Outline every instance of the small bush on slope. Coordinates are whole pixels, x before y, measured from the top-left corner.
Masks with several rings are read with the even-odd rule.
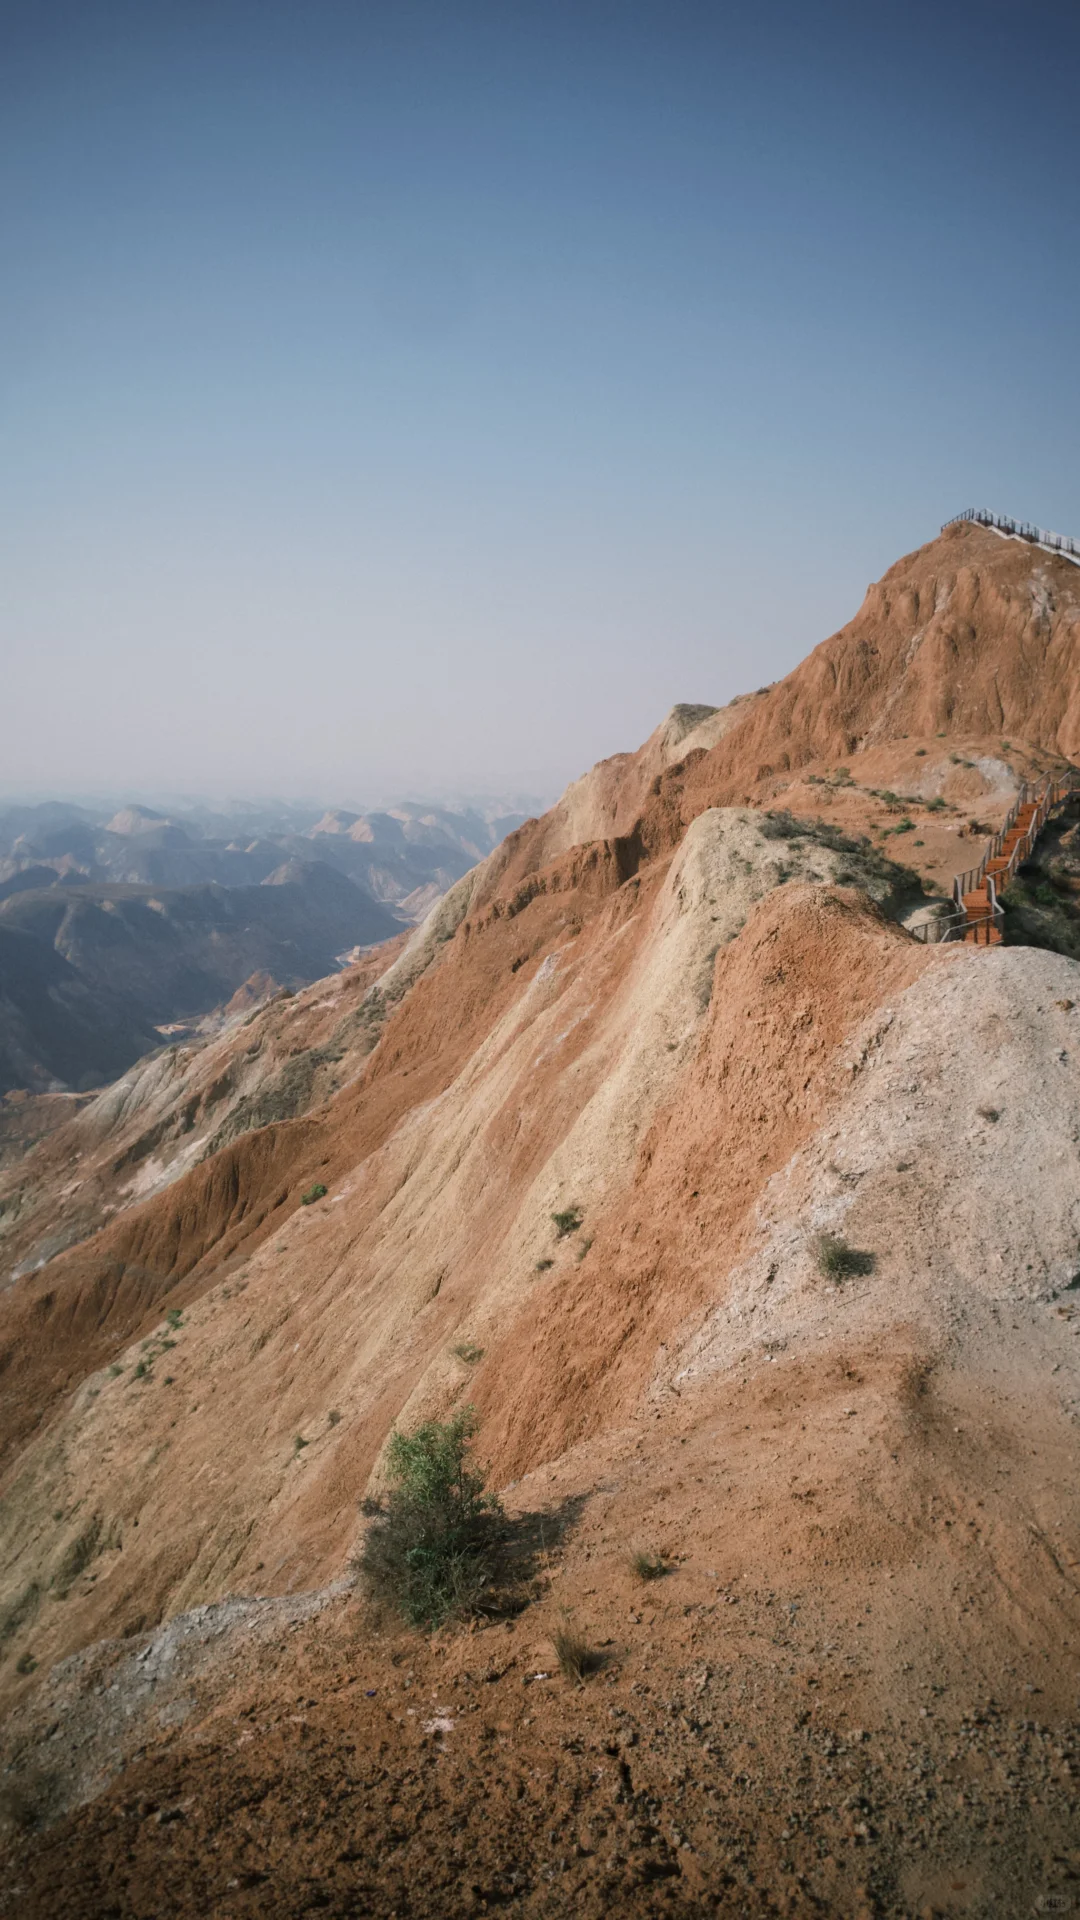
[[[579,1684],[608,1664],[608,1656],[601,1651],[591,1648],[587,1641],[569,1624],[567,1619],[552,1635],[552,1645],[561,1670],[566,1677]]]
[[[629,1558],[630,1571],[641,1581],[652,1581],[662,1577],[669,1571],[662,1555],[638,1548],[631,1551]]]
[[[551,1218],[556,1228],[557,1238],[561,1239],[579,1230],[583,1222],[583,1216],[580,1209],[574,1205],[563,1211],[552,1213]]]
[[[369,1530],[360,1560],[361,1573],[371,1597],[393,1605],[412,1626],[431,1628],[475,1608],[493,1573],[495,1547],[502,1515],[498,1500],[485,1491],[484,1476],[470,1467],[470,1442],[478,1427],[474,1410],[464,1407],[448,1422],[428,1421],[410,1435],[393,1433],[387,1450],[392,1486],[386,1505]]]
[[[873,1254],[853,1248],[841,1238],[823,1231],[815,1238],[814,1249],[818,1270],[822,1275],[835,1281],[872,1272],[875,1264]]]

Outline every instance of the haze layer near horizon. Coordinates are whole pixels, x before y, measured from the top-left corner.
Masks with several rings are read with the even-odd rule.
[[[1080,304],[1075,106],[1080,19],[1073,5],[908,5],[567,5],[117,4],[7,5],[1,26],[2,419],[4,786],[338,793],[385,786],[556,789],[599,756],[638,743],[675,699],[717,703],[778,676],[855,611],[868,581],[962,507],[978,503],[1080,534],[1079,401],[1071,374]]]

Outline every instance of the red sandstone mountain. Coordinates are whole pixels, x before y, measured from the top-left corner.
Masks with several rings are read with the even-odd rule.
[[[1054,952],[919,946],[901,925],[924,885],[943,890],[1025,775],[1077,751],[1080,570],[1017,541],[961,525],[891,569],[853,620],[783,681],[724,710],[678,709],[639,752],[604,763],[463,878],[394,956],[259,1008],[236,1031],[135,1068],[2,1177],[4,1249],[19,1276],[0,1299],[9,1774],[60,1826],[16,1842],[11,1868],[29,1912],[103,1913],[118,1875],[133,1915],[162,1897],[142,1804],[179,1809],[168,1912],[235,1895],[237,1913],[349,1912],[595,1914],[960,1912],[969,1882],[1005,1910],[1062,1877],[1075,1745],[1077,1354],[1077,963]],[[481,1412],[481,1448],[510,1508],[548,1512],[549,1584],[516,1624],[426,1645],[385,1632],[341,1580],[389,1431],[468,1400]],[[610,1651],[609,1671],[582,1698],[545,1678],[562,1609]],[[823,1230],[872,1255],[872,1270],[834,1286],[815,1262]],[[626,1569],[633,1541],[663,1549],[676,1571],[645,1595]],[[909,1786],[908,1761],[939,1783],[930,1809]],[[996,1764],[1024,1781],[1023,1802],[997,1785]],[[290,1700],[305,1758],[288,1758]]]

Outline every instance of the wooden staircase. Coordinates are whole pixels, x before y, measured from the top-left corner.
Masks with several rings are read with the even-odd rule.
[[[1004,936],[1004,911],[998,897],[1021,864],[1029,857],[1051,810],[1080,788],[1080,775],[1071,770],[1066,775],[1023,786],[1001,829],[990,842],[979,866],[957,875],[953,883],[954,913],[917,931],[919,937],[936,942],[953,941],[992,946],[1002,944]]]
[[[998,890],[1003,890],[1016,867],[1029,855],[1042,823],[1038,818],[1037,803],[1029,800],[1020,806],[1012,825],[1005,834],[999,853],[987,861],[981,881],[968,891],[958,894],[957,903],[965,917],[965,926],[958,936],[966,942],[994,945],[1003,943],[1002,911],[997,900]]]

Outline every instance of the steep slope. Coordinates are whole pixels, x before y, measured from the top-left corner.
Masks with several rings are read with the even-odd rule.
[[[663,749],[664,727],[636,754],[600,764],[548,816],[510,836],[491,871],[495,884],[506,890],[540,869],[571,839],[608,835],[633,842],[632,859],[661,857],[677,844],[690,821],[709,806],[782,804],[798,814],[824,810],[844,831],[911,832],[903,857],[938,886],[972,863],[957,838],[984,839],[1004,814],[1019,782],[1080,752],[1080,572],[1071,562],[972,523],[960,523],[897,563],[868,593],[856,617],[774,686],[720,711],[723,717],[677,737],[674,757]]]
[[[134,1058],[153,1047],[158,1039],[147,1020],[111,990],[108,981],[86,981],[61,953],[22,929],[0,925],[0,1096],[17,1087],[43,1092],[62,1087],[86,1089],[114,1078]]]
[[[1072,741],[1077,601],[1051,558],[964,527],[899,563],[853,621],[783,682],[727,710],[677,709],[638,754],[605,764],[456,883],[387,965],[270,1006],[208,1047],[129,1076],[34,1150],[48,1189],[89,1177],[81,1241],[19,1276],[0,1299],[0,1406],[5,1452],[0,1689],[12,1710],[5,1760],[36,1816],[65,1818],[12,1855],[33,1915],[71,1881],[70,1912],[90,1916],[120,1871],[133,1915],[164,1898],[136,1813],[178,1808],[168,1911],[341,1912],[589,1914],[985,1912],[1064,1884],[1080,1609],[1074,1555],[1080,1377],[1072,1288],[1080,1262],[1077,963],[1057,952],[919,946],[900,923],[1022,777]],[[539,1558],[522,1618],[420,1647],[338,1586],[361,1532],[360,1496],[380,1491],[387,1433],[470,1400],[480,1409],[484,1456]],[[549,1688],[550,1634],[569,1611],[609,1656],[587,1697]],[[50,1216],[24,1179],[6,1242],[21,1267],[43,1257]],[[319,1066],[291,1118],[261,1110],[292,1055],[322,1051],[344,1050]],[[665,1551],[673,1572],[647,1593],[631,1584],[631,1542]],[[930,1770],[966,1802],[963,1841],[918,1785]],[[841,827],[899,830],[912,872]],[[818,1235],[841,1235],[854,1264],[830,1278]]]
[[[1080,572],[1069,563],[970,523],[959,523],[897,564],[871,588],[855,618],[761,699],[715,753],[713,765],[754,780],[763,761],[781,768],[816,759],[841,759],[900,737],[1018,739],[1029,748],[1069,757],[1080,753]]]
[[[120,995],[144,1030],[208,1011],[225,1000],[256,970],[266,970],[285,985],[297,986],[331,972],[337,953],[358,943],[370,944],[396,935],[399,925],[373,900],[332,869],[313,862],[280,867],[262,886],[225,889],[214,886],[157,892],[125,887],[56,886],[43,891],[16,893],[0,903],[0,929],[17,930],[56,950],[92,991]]]
[[[56,1540],[37,1518],[43,1511],[123,1510],[150,1497],[171,1543],[167,1572],[142,1563],[150,1532],[126,1549],[116,1577],[155,1609],[215,1595],[206,1567],[263,1561],[282,1554],[317,1578],[347,1549],[354,1518],[320,1487],[369,1474],[390,1421],[438,1410],[463,1384],[450,1348],[464,1337],[493,1350],[473,1382],[483,1405],[501,1380],[516,1402],[512,1416],[490,1402],[501,1467],[518,1474],[581,1436],[583,1403],[593,1424],[623,1418],[640,1394],[657,1349],[697,1298],[688,1277],[665,1297],[659,1326],[639,1295],[638,1253],[655,1245],[632,1196],[654,1151],[647,1138],[697,1058],[713,993],[724,1021],[734,1015],[736,1052],[761,1065],[760,1021],[731,1003],[724,962],[743,955],[753,1000],[765,994],[753,904],[779,889],[781,927],[796,915],[791,951],[811,937],[794,881],[858,880],[887,899],[894,875],[873,857],[805,837],[779,840],[752,813],[709,812],[696,822],[670,871],[616,889],[585,929],[541,893],[515,916],[463,922],[453,950],[390,1019],[363,1078],[307,1123],[262,1131],[215,1156],[155,1201],[20,1283],[4,1312],[4,1417],[10,1436],[39,1417],[53,1397],[174,1306],[187,1306],[243,1250],[224,1310],[205,1305],[217,1376],[230,1349],[230,1391],[219,1403],[233,1441],[252,1423],[208,1535],[198,1469],[223,1447],[211,1399],[171,1443],[170,1488],[139,1493],[127,1444],[117,1453],[103,1442],[116,1420],[158,1422],[156,1376],[81,1389],[68,1416],[101,1434],[86,1442],[65,1431],[59,1455],[85,1461],[94,1485],[53,1482],[57,1431],[22,1456],[15,1510],[31,1516],[36,1549],[18,1556],[20,1582],[44,1587]],[[855,953],[838,982],[831,1051],[882,991],[930,962],[926,950],[872,921],[864,998],[857,997]],[[751,1171],[738,1180],[733,1148],[718,1194],[727,1242],[767,1174],[780,1168],[799,1138],[786,1101],[773,1149],[755,1133]],[[809,1058],[780,1030],[771,1074],[781,1088],[786,1067],[803,1079],[816,1064],[817,1102],[827,1100],[820,1015],[809,1018]],[[290,1442],[331,1407],[344,1414],[296,1483]],[[551,1215],[575,1205],[597,1251],[552,1240]],[[617,1220],[630,1241],[612,1247],[610,1270],[631,1304],[596,1316],[609,1269],[606,1235]],[[820,907],[817,971],[827,980],[844,921]],[[452,1015],[457,1046],[411,1090],[441,1020]],[[604,1362],[567,1359],[580,1299]],[[101,1577],[89,1597],[99,1621],[119,1604]],[[332,1192],[312,1208],[297,1207],[303,1185],[317,1176]],[[468,1039],[463,983],[485,986]],[[532,934],[544,952],[511,972],[513,950],[527,955]],[[56,1626],[77,1632],[80,1607],[69,1602]],[[169,1364],[182,1384],[189,1364],[179,1353]],[[205,1361],[191,1355],[192,1379],[205,1378]],[[544,1328],[535,1367],[524,1362]]]
[[[575,846],[631,834],[663,770],[694,754],[710,749],[744,718],[762,695],[741,695],[723,708],[686,704],[676,705],[636,752],[619,754],[601,762],[568,787],[557,803],[539,822],[529,823],[526,835],[532,861],[539,866],[559,858]]]
[[[58,1110],[26,1116],[26,1131],[47,1135],[40,1144],[6,1156],[11,1171],[0,1177],[0,1273],[10,1280],[96,1232],[110,1217],[160,1192],[227,1143],[253,1130],[306,1114],[354,1078],[378,1039],[381,1021],[362,996],[405,940],[404,933],[348,969],[297,994],[281,989],[250,1008],[245,998],[214,1036],[156,1049],[91,1101],[60,1102]],[[11,1131],[19,1129],[20,1109],[12,1108]]]
[[[408,1883],[417,1914],[467,1913],[453,1832],[523,1913],[662,1913],[667,1870],[690,1903],[740,1887],[744,1911],[763,1912],[797,1869],[799,1910],[855,1915],[872,1884],[878,1914],[979,1911],[940,1889],[1021,1889],[1065,1836],[1070,1787],[1043,1760],[1070,1753],[1073,1677],[1059,1652],[1078,1630],[1076,1578],[1069,1568],[1080,1365],[1066,1300],[1077,1253],[1075,1075],[1067,1066],[1077,967],[1056,955],[918,949],[850,893],[814,886],[773,889],[717,958],[712,997],[661,1109],[637,1141],[630,1176],[586,1212],[594,1243],[580,1260],[535,1214],[501,1220],[482,1274],[466,1261],[472,1208],[498,1209],[505,1172],[493,1140],[504,1106],[475,1129],[475,1103],[515,1047],[509,1032],[455,1091],[442,1153],[469,1155],[440,1224],[462,1223],[439,1289],[419,1284],[420,1248],[403,1299],[386,1295],[426,1211],[408,1189],[426,1154],[416,1132],[366,1177],[380,1193],[332,1195],[292,1219],[286,1236],[84,1387],[8,1484],[9,1539],[24,1581],[9,1608],[10,1640],[47,1664],[68,1633],[120,1635],[91,1662],[58,1670],[36,1706],[15,1687],[14,1755],[47,1746],[56,1784],[30,1791],[92,1798],[123,1756],[132,1760],[115,1798],[64,1823],[52,1845],[19,1855],[39,1913],[78,1860],[72,1913],[93,1914],[103,1860],[137,1862],[130,1911],[150,1914],[161,1894],[126,1809],[182,1806],[170,1912],[192,1912],[242,1866],[262,1912],[289,1915],[314,1883],[326,1908],[391,1913]],[[336,1615],[267,1660],[265,1607],[184,1616],[195,1651],[171,1678],[176,1631],[145,1637],[166,1592],[177,1607],[229,1592],[286,1592],[337,1573],[357,1525],[354,1502],[395,1407],[452,1403],[471,1376],[500,1478],[527,1469],[512,1506],[545,1513],[550,1541],[573,1513],[588,1514],[511,1643],[386,1644],[363,1614]],[[544,1688],[549,1641],[567,1606],[613,1654],[596,1703]],[[381,1843],[423,1760],[401,1687],[439,1720],[444,1787],[428,1779],[396,1862]],[[545,1835],[496,1798],[469,1793],[493,1740],[533,1779]],[[835,1287],[813,1266],[813,1233],[838,1226],[875,1255],[875,1271]],[[654,1600],[629,1583],[627,1540],[663,1547],[675,1571]],[[347,1866],[329,1806],[360,1792],[371,1864]],[[951,1772],[979,1827],[927,1817],[919,1780]],[[460,1332],[482,1341],[502,1290],[501,1339],[473,1369],[452,1353]],[[278,1850],[304,1792],[321,1809],[297,1856]],[[280,1753],[290,1709],[312,1732],[302,1775]],[[620,1793],[600,1789],[609,1750],[627,1762]],[[552,1854],[545,1832],[569,1817],[580,1841]],[[994,1209],[996,1263],[972,1225]],[[549,1276],[529,1280],[522,1260],[549,1247]],[[529,1051],[555,1025],[534,1011]],[[265,1805],[255,1829],[229,1809]],[[1030,1167],[1054,1171],[1033,1196]],[[95,1704],[109,1681],[119,1709]]]

